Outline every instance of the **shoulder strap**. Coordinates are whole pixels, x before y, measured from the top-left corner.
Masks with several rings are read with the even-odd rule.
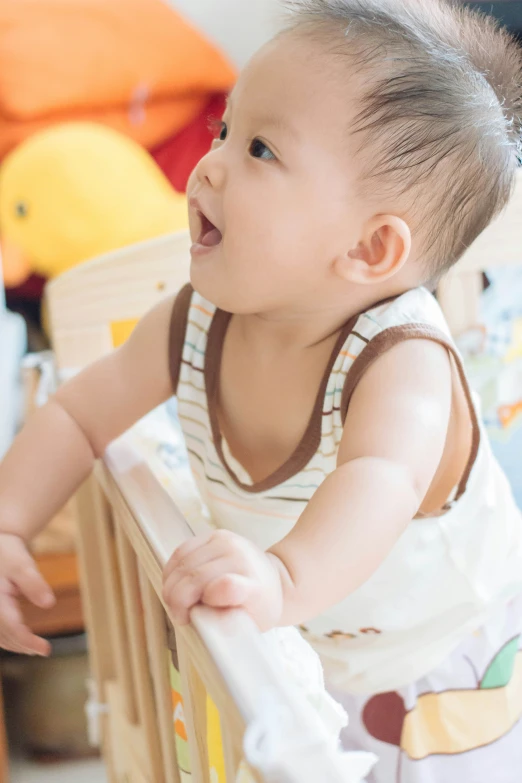
[[[455,500],[459,499],[465,492],[470,475],[478,453],[480,442],[480,430],[478,418],[468,382],[460,355],[446,334],[441,330],[428,324],[416,323],[407,323],[384,329],[373,338],[357,357],[350,368],[344,385],[341,404],[341,417],[344,425],[351,399],[357,385],[368,368],[384,353],[402,341],[409,339],[428,339],[443,345],[449,352],[454,361],[462,388],[468,405],[472,427],[472,443],[471,450],[467,464],[459,484]]]
[[[187,284],[180,291],[175,299],[170,320],[169,335],[169,368],[173,393],[177,393],[183,349],[191,300],[194,291],[191,284]]]

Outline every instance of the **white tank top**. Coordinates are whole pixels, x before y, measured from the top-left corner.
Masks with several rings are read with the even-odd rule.
[[[467,468],[453,499],[440,514],[413,520],[382,564],[364,585],[300,629],[320,655],[330,683],[344,690],[367,692],[394,690],[423,676],[435,667],[468,635],[497,613],[501,615],[510,600],[522,590],[522,517],[516,505],[507,480],[493,456],[477,412],[477,402],[470,392],[460,358],[436,300],[426,289],[415,289],[353,318],[342,330],[325,373],[305,435],[290,459],[268,478],[256,484],[233,457],[220,433],[216,407],[222,347],[231,316],[217,309],[187,286],[179,295],[172,313],[170,345],[171,375],[193,474],[214,526],[239,533],[267,550],[289,533],[319,486],[337,466],[337,455],[350,398],[363,373],[378,356],[402,340],[417,338],[434,340],[446,346],[454,359],[470,408],[474,431],[472,451]]]

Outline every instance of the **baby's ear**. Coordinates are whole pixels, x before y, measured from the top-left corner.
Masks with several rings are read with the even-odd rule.
[[[338,259],[336,266],[336,272],[348,281],[362,284],[368,284],[382,282],[396,274],[405,264],[410,254],[411,248],[411,233],[409,227],[403,219],[390,215],[378,215],[371,219],[365,226],[362,237],[357,246],[347,252],[346,256]]]

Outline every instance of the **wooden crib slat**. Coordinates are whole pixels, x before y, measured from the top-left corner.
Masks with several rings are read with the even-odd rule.
[[[170,691],[171,690],[168,665],[168,645],[165,621],[165,615],[160,601],[145,573],[143,567],[139,566],[139,577],[145,623],[147,643],[155,698],[160,741],[162,752],[165,783],[180,783],[180,777],[176,754],[172,704]]]
[[[235,782],[239,768],[243,758],[243,753],[242,744],[239,737],[235,734],[224,714],[220,715],[223,745],[227,783],[230,781]]]
[[[92,697],[97,699],[100,704],[107,705],[107,683],[114,681],[116,676],[116,664],[112,641],[109,605],[110,577],[107,571],[109,560],[108,556],[100,557],[99,546],[104,537],[103,529],[108,529],[110,522],[110,514],[106,499],[95,477],[91,475],[75,494],[74,503],[79,532],[76,543],[80,575],[80,584],[85,621],[89,639],[89,659],[92,676],[96,687]],[[92,741],[99,741],[107,769],[108,779],[113,782],[116,776],[110,742],[110,724],[109,715],[102,709],[97,717],[90,719],[97,721],[98,738],[94,735]]]
[[[119,523],[125,531],[152,586],[157,595],[161,595],[162,585],[162,574],[156,557],[151,546],[144,536],[142,531],[136,524],[136,520],[125,501],[118,486],[109,472],[104,466],[100,466],[99,479],[103,482],[112,507],[117,515]],[[155,499],[151,495],[151,513],[158,513],[155,504]],[[144,495],[148,495],[149,487],[148,485],[144,487]]]
[[[182,634],[176,633],[176,645],[180,670],[185,718],[190,752],[191,768],[193,783],[211,783],[210,778],[207,745],[207,692],[204,684],[193,662],[193,658]]]
[[[110,763],[108,779],[111,783],[155,783],[150,770],[150,762],[148,750],[142,728],[139,724],[131,724],[126,717],[122,696],[122,689],[117,681],[107,682],[106,689],[107,701],[109,708],[111,730],[108,736],[107,750]]]
[[[77,519],[81,529],[81,535],[77,537],[77,546],[80,574],[80,583],[87,630],[89,634],[90,664],[97,685],[99,698],[104,699],[104,682],[115,678],[115,662],[110,636],[110,624],[107,600],[109,589],[107,582],[108,576],[106,571],[107,559],[100,556],[99,547],[103,528],[109,524],[109,512],[105,498],[95,478],[91,476],[77,492],[74,500]]]
[[[121,687],[125,714],[130,723],[137,723],[137,709],[128,654],[128,641],[113,533],[111,510],[98,482],[93,475],[78,491],[76,499],[80,529],[80,541],[81,567],[85,574],[84,589],[90,597],[87,603],[87,612],[91,613],[94,626],[98,629],[93,634],[94,653],[93,662],[99,666],[100,698],[105,698],[103,691],[103,682],[117,680]]]
[[[125,716],[131,724],[138,724],[138,710],[129,654],[129,638],[124,609],[123,599],[115,541],[112,527],[108,524],[102,527],[100,531],[100,546],[99,555],[103,572],[107,574],[108,591],[105,597],[109,619],[109,634],[114,652],[116,678],[121,687]]]
[[[129,643],[127,653],[130,659],[138,707],[138,723],[142,726],[149,755],[151,772],[154,783],[164,783],[164,771],[162,761],[154,696],[152,690],[151,675],[148,664],[146,632],[140,596],[137,559],[128,539],[121,526],[116,525],[116,547],[121,576],[124,608],[128,632]]]
[[[190,652],[190,658],[206,690],[214,702],[220,714],[233,734],[242,740],[246,726],[238,705],[231,698],[229,690],[219,670],[204,644],[200,636],[192,626],[184,626],[176,630],[176,638],[183,638],[187,648]]]

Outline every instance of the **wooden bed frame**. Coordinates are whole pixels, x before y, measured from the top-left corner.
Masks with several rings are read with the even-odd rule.
[[[109,447],[106,456],[76,497],[79,523],[79,556],[95,693],[90,705],[91,713],[96,716],[110,783],[215,783],[209,771],[208,694],[219,710],[227,783],[235,783],[237,770],[244,756],[244,740],[257,730],[260,743],[265,735],[260,706],[268,693],[290,718],[280,738],[287,748],[280,761],[290,783],[342,782],[337,756],[317,741],[313,752],[303,754],[303,740],[322,733],[313,710],[273,666],[264,648],[262,638],[243,613],[222,614],[202,608],[193,611],[191,627],[174,629],[161,602],[161,569],[169,554],[192,533],[171,498],[124,436]],[[178,291],[188,278],[188,235],[182,234],[162,238],[94,260],[53,281],[47,291],[53,339],[58,367],[63,371],[77,370],[124,341],[138,319],[164,296]],[[477,323],[483,270],[495,265],[518,263],[522,260],[522,177],[509,208],[476,242],[438,288],[438,297],[455,334]],[[180,736],[174,735],[168,650],[174,648],[182,686],[191,775],[186,775],[180,762]],[[275,780],[266,771],[251,770],[257,781]]]

